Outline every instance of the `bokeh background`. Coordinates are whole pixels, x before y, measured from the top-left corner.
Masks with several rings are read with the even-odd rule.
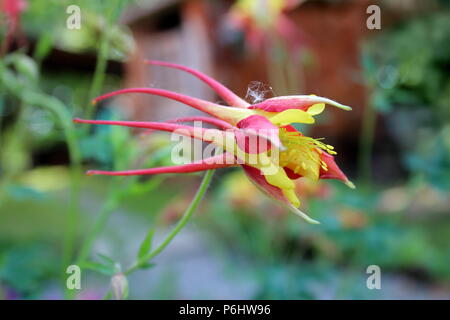
[[[314,127],[299,127],[310,136],[322,137],[337,149],[336,161],[358,187],[354,191],[335,181],[298,184],[304,211],[321,221],[321,225],[309,225],[265,197],[248,181],[240,169],[218,170],[199,210],[172,243],[146,267],[127,276],[131,299],[450,299],[450,1],[432,0],[376,1],[381,10],[381,29],[367,29],[369,0],[271,1],[278,10],[267,10],[265,0],[94,0],[0,0],[0,299],[102,299],[110,288],[111,277],[132,264],[144,239],[154,232],[153,243],[159,243],[183,214],[200,182],[201,174],[136,177],[85,177],[85,169],[119,169],[169,165],[172,143],[169,135],[156,133],[143,137],[128,128],[74,125],[72,117],[107,119],[160,120],[197,113],[185,106],[166,99],[135,94],[105,101],[94,108],[89,102],[99,94],[125,87],[159,87],[214,101],[220,101],[205,84],[180,71],[142,64],[142,59],[155,59],[183,64],[209,74],[251,102],[286,94],[317,94],[353,107],[352,113],[328,108]],[[81,290],[66,290],[66,267],[75,262],[82,268]],[[382,271],[381,290],[368,290],[366,267],[377,264]],[[67,8],[75,3],[81,10],[81,29],[67,28]]]

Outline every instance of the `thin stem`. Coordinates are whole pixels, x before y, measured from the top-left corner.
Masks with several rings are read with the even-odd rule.
[[[102,86],[105,78],[105,74],[107,65],[107,54],[109,50],[109,44],[108,37],[105,31],[102,35],[100,42],[100,46],[97,57],[97,62],[93,78],[89,92],[89,100],[88,104],[86,108],[86,118],[92,118],[94,110],[91,105],[91,99],[99,95]]]
[[[18,111],[17,118],[12,126],[11,131],[10,137],[8,142],[11,144],[21,144],[23,149],[26,135],[26,114],[27,112],[25,103],[21,99],[18,104]],[[7,168],[3,168],[0,183],[0,207],[6,197],[7,191],[8,184],[21,172],[18,172],[18,168],[14,170],[4,170]],[[9,159],[8,162],[12,162]],[[1,140],[0,145],[1,147]]]
[[[304,78],[304,74],[303,65],[299,55],[296,51],[295,54],[287,51],[287,64],[286,62],[287,70],[287,74],[289,86],[289,94],[297,94],[305,91]],[[284,50],[288,50],[285,47]]]
[[[372,105],[368,104],[364,113],[362,126],[361,133],[359,152],[359,162],[358,160],[359,174],[360,178],[364,185],[370,186],[371,180],[371,165],[372,151],[374,139],[374,134],[376,122],[376,112]]]
[[[66,224],[66,232],[64,233],[62,261],[61,268],[61,277],[65,276],[65,269],[71,261],[73,252],[78,220],[81,167],[82,155],[77,140],[77,136],[71,120],[71,116],[66,107],[60,100],[42,93],[32,85],[26,86],[18,80],[12,73],[5,69],[3,64],[0,63],[1,75],[0,82],[6,90],[16,97],[21,100],[22,104],[32,106],[38,106],[43,109],[48,111],[55,117],[57,122],[62,128],[65,138],[69,154],[71,166],[71,185],[70,200]]]
[[[91,105],[92,98],[98,96],[102,87],[104,82],[108,59],[108,53],[110,50],[110,31],[113,23],[121,9],[122,5],[121,0],[117,0],[113,3],[108,5],[108,11],[106,15],[106,22],[102,33],[101,34],[99,42],[99,49],[97,55],[97,61],[93,77],[89,91],[88,101],[85,113],[85,117],[89,119],[93,117],[94,109]]]
[[[128,275],[136,270],[141,268],[144,265],[150,260],[163,251],[170,243],[177,234],[182,230],[198,207],[204,195],[207,190],[215,170],[208,170],[203,179],[195,196],[189,206],[180,220],[175,227],[165,239],[157,248],[141,258],[136,261],[136,263],[123,273],[126,275]]]
[[[117,195],[118,195],[116,187],[117,183],[113,183],[110,187],[109,194],[106,201],[102,207],[99,215],[92,228],[86,237],[80,249],[76,262],[77,265],[83,264],[89,256],[91,249],[96,239],[106,224],[110,216],[114,210],[117,206]]]
[[[286,94],[287,89],[287,85],[286,80],[282,71],[279,66],[278,59],[275,53],[271,52],[269,60],[267,64],[267,73],[270,85],[275,91],[277,95],[282,95]]]
[[[71,166],[71,192],[67,218],[66,223],[66,230],[63,241],[62,270],[63,278],[65,275],[64,271],[70,263],[73,257],[74,248],[75,244],[76,232],[78,228],[79,219],[78,215],[79,211],[79,205],[80,187],[82,167],[81,162],[81,152],[78,145],[76,132],[71,121],[71,117],[63,103],[53,97],[46,96],[38,93],[31,92],[23,96],[31,102],[54,113],[63,129],[66,138],[66,142],[68,147]],[[70,295],[66,290],[66,296]]]
[[[135,178],[131,179],[126,188],[123,187],[122,179],[118,179],[112,183],[108,192],[107,199],[104,204],[100,210],[100,213],[92,228],[82,244],[77,258],[76,260],[76,264],[83,264],[89,256],[96,239],[103,229],[112,213],[119,204],[125,191],[123,190],[128,190],[129,187],[132,186],[137,179]],[[146,192],[150,192],[152,190],[156,188],[162,183],[163,179],[153,178],[153,183],[146,188]]]
[[[267,66],[267,72],[270,83],[270,85],[274,88],[277,95],[285,95],[289,94],[289,80],[283,67],[285,58],[285,53],[281,44],[277,37],[273,33],[269,33],[271,46],[268,50],[268,54],[267,57],[268,61]]]
[[[63,243],[62,266],[61,264],[62,271],[61,273],[64,278],[65,268],[69,265],[72,258],[78,221],[80,185],[81,169],[81,153],[78,146],[76,133],[66,108],[64,104],[55,98],[39,93],[22,89],[18,92],[11,90],[11,92],[20,98],[24,103],[36,105],[54,114],[58,122],[63,129],[69,153],[71,165],[71,188],[68,213],[66,223],[66,231],[64,235]]]

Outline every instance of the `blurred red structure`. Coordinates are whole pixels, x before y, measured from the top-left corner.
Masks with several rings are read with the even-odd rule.
[[[25,41],[20,26],[20,16],[22,12],[26,9],[28,4],[26,0],[0,0],[0,15],[5,17],[1,24],[6,23],[6,33],[4,41],[2,44],[1,51],[2,54],[6,53],[13,40],[14,37],[17,37],[21,46]]]

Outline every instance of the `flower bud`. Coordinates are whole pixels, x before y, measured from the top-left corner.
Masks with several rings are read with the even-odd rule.
[[[127,298],[128,296],[128,281],[125,275],[121,272],[120,272],[116,274],[111,278],[111,285],[114,299],[118,300],[122,300]]]

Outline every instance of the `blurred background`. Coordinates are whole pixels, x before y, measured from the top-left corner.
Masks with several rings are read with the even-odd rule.
[[[197,113],[188,107],[164,98],[135,94],[107,100],[94,108],[89,101],[103,93],[126,87],[158,87],[217,102],[221,101],[206,85],[181,71],[142,64],[142,59],[155,59],[182,64],[209,74],[252,103],[274,96],[293,94],[317,94],[353,107],[352,113],[328,108],[313,127],[300,127],[308,136],[322,137],[338,151],[336,161],[357,187],[354,191],[336,181],[301,182],[298,187],[303,210],[322,222],[311,226],[265,197],[247,180],[240,168],[218,170],[199,210],[172,243],[145,268],[127,276],[131,299],[450,299],[450,1],[390,0],[377,1],[381,14],[381,29],[369,29],[367,9],[373,2],[362,0],[273,0],[157,0],[0,0],[0,299],[102,299],[108,292],[112,276],[129,267],[142,249],[141,243],[153,235],[153,243],[159,243],[183,214],[200,182],[201,174],[166,175],[141,177],[86,177],[83,172],[88,169],[117,170],[169,165],[172,143],[168,134],[154,133],[141,138],[140,132],[118,127],[73,125],[72,117],[158,121]],[[81,290],[66,289],[66,267],[71,264],[82,267]],[[368,290],[366,268],[372,264],[381,267],[381,290]],[[80,9],[80,29],[76,24],[76,6]]]

